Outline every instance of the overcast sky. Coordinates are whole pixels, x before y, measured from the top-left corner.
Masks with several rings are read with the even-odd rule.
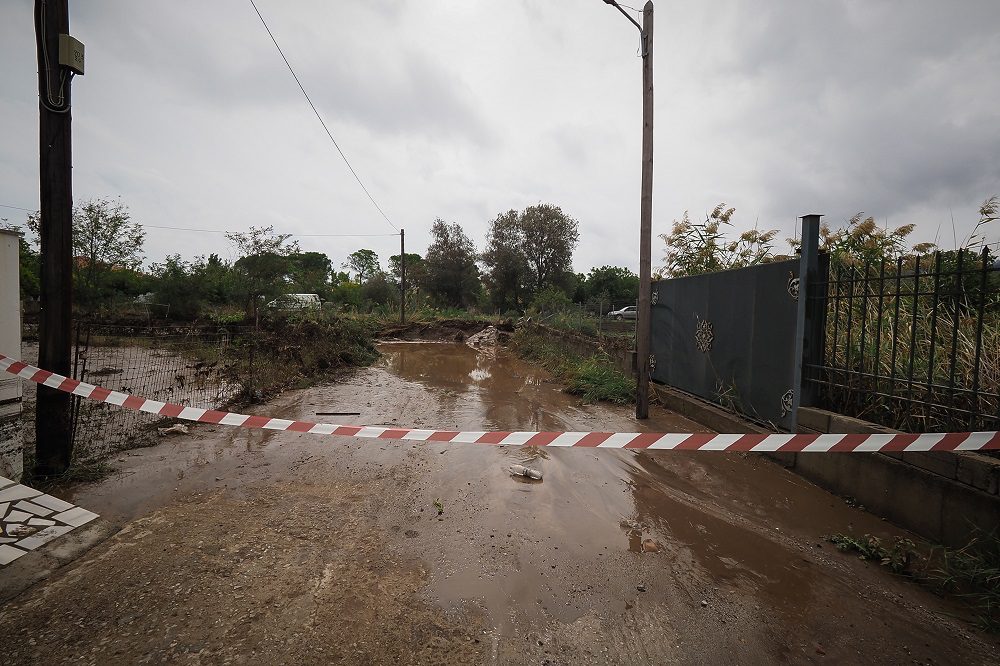
[[[664,233],[686,209],[698,218],[722,200],[736,208],[735,225],[793,232],[796,216],[817,211],[834,225],[863,210],[891,226],[915,222],[914,239],[953,247],[971,231],[980,202],[1000,189],[1000,2],[789,0],[782,2],[662,0],[656,3],[654,233]],[[555,203],[581,223],[575,269],[611,263],[637,269],[641,119],[641,66],[636,29],[602,0],[365,0],[325,2],[258,1],[258,6],[346,155],[392,222],[406,229],[408,250],[423,253],[435,217],[459,223],[481,248],[489,222],[500,212],[541,202]],[[122,196],[136,220],[149,225],[235,230],[268,225],[290,234],[392,233],[338,156],[278,55],[248,0],[71,0],[71,33],[86,44],[86,75],[73,81],[74,189],[75,199]],[[0,205],[38,206],[38,101],[31,1],[5,0],[0,5]],[[170,253],[233,255],[222,234],[148,229],[147,256],[155,261]],[[337,265],[353,250],[368,246],[385,259],[398,251],[398,238],[299,238],[303,249],[326,252]],[[0,207],[0,216],[21,224],[24,212]],[[662,242],[654,238],[654,266],[661,262]]]

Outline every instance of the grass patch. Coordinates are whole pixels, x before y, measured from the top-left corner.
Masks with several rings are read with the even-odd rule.
[[[1000,533],[996,530],[990,532],[980,532],[964,547],[956,549],[943,546],[935,546],[923,557],[911,540],[898,538],[888,545],[878,538],[867,534],[860,538],[842,534],[829,535],[825,537],[841,551],[857,553],[860,559],[878,563],[896,574],[909,577],[929,587],[939,594],[956,597],[969,605],[979,626],[993,633],[1000,633]]]
[[[932,550],[930,557],[931,567],[928,575],[939,591],[956,595],[973,606],[979,625],[993,633],[1000,633],[1000,533],[995,531],[979,534],[965,547],[958,549],[938,547]]]
[[[635,398],[635,382],[615,367],[610,357],[602,352],[584,356],[576,353],[555,339],[521,327],[512,337],[511,346],[519,356],[544,367],[566,385],[566,392],[579,396],[586,402],[606,401],[621,404],[633,402]]]

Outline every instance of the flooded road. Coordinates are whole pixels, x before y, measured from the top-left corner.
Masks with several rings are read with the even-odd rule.
[[[10,598],[46,570],[52,573],[1,607],[0,633],[17,638],[10,661],[253,663],[697,663],[998,663],[997,641],[952,616],[959,611],[915,585],[832,549],[822,535],[841,532],[889,537],[904,533],[757,456],[736,454],[528,448],[358,440],[199,426],[192,433],[122,457],[120,476],[78,488],[70,499],[103,515],[100,525],[46,552],[25,556],[0,576],[0,593]],[[347,423],[477,430],[636,430],[629,408],[582,405],[540,371],[503,351],[448,343],[384,343],[379,364],[332,383],[289,393],[257,411],[275,416]],[[706,428],[660,408],[639,429],[704,433]],[[511,476],[507,468],[520,462],[545,473],[541,482]],[[97,544],[78,559],[69,559],[79,543]],[[317,417],[318,412],[358,412],[357,416]]]

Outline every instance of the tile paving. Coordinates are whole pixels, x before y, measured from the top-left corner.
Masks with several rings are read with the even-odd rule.
[[[6,566],[27,553],[44,545],[52,540],[96,519],[98,515],[85,509],[4,477],[0,477],[0,567]]]

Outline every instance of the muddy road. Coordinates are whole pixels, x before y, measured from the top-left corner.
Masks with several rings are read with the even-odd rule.
[[[523,664],[998,663],[998,640],[975,632],[956,609],[923,589],[833,549],[821,536],[838,531],[891,537],[901,531],[762,459],[747,455],[578,449],[527,449],[372,441],[197,426],[191,433],[121,457],[118,476],[62,494],[103,516],[96,524],[17,561],[0,575],[0,633],[4,638],[4,663],[430,663]],[[581,405],[536,369],[499,350],[476,351],[462,344],[385,343],[381,362],[336,382],[286,394],[257,412],[288,418],[478,430],[633,430],[629,409]],[[648,430],[706,431],[677,415],[655,408]],[[508,465],[522,461],[545,472],[541,483],[509,476]],[[318,417],[317,412],[359,412],[357,416]]]

